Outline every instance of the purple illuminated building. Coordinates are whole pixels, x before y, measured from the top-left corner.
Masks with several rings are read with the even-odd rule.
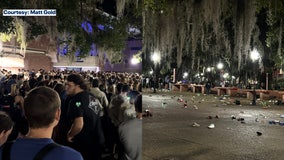
[[[111,63],[107,60],[104,66],[104,71],[108,71],[123,72],[132,72],[141,73],[142,71],[142,62],[138,62],[137,64],[133,64],[132,61],[133,55],[138,54],[136,53],[142,50],[142,40],[140,39],[128,39],[126,43],[126,48],[123,50],[124,56],[120,64],[109,64]]]

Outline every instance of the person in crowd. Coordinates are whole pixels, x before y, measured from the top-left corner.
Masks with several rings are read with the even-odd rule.
[[[66,98],[66,93],[65,86],[63,84],[59,83],[57,83],[54,87],[53,89],[59,94],[61,102],[61,112],[60,119],[57,126],[55,127],[54,132],[52,137],[54,140],[56,142],[60,144],[66,145],[68,144],[67,139],[67,134],[69,129],[66,124],[67,124],[67,107],[68,107],[65,103],[67,96]]]
[[[1,110],[7,113],[11,118],[15,124],[15,126],[12,131],[8,138],[9,141],[16,139],[18,136],[21,129],[22,132],[20,133],[27,133],[24,131],[27,131],[27,125],[26,127],[22,127],[22,125],[20,125],[25,123],[25,121],[24,117],[22,113],[23,109],[23,105],[24,101],[22,96],[20,96],[17,87],[16,89],[16,84],[12,84],[11,87],[11,93],[7,93],[9,92],[6,90],[4,95],[0,100],[0,106]]]
[[[22,85],[24,81],[24,76],[22,75],[18,75],[17,86],[17,88],[20,88]]]
[[[24,83],[20,86],[19,91],[21,96],[24,97],[25,97],[25,96],[29,91],[30,90],[29,81],[26,80],[22,82]]]
[[[92,86],[90,89],[90,93],[96,98],[97,98],[102,106],[103,110],[102,109],[102,114],[100,114],[100,118],[104,135],[106,141],[105,141],[107,149],[109,152],[111,149],[111,145],[110,138],[109,138],[111,133],[110,128],[110,119],[108,115],[108,110],[109,102],[107,98],[105,93],[99,89],[99,80],[95,78],[91,80]]]
[[[108,102],[110,102],[113,95],[114,95],[114,90],[115,90],[114,86],[116,85],[108,85],[106,95]]]
[[[11,91],[11,85],[13,84],[17,84],[17,75],[15,74],[13,74],[7,82],[6,84],[6,88],[9,94]]]
[[[208,96],[210,93],[210,92],[212,85],[210,81],[207,81],[205,85],[206,93]]]
[[[29,81],[29,85],[32,90],[34,87],[36,87],[36,85],[37,81],[36,76],[34,72],[33,71],[30,75]]]
[[[100,102],[103,107],[105,113],[105,111],[106,111],[109,104],[109,102],[106,96],[105,92],[101,91],[99,88],[99,80],[97,79],[93,79],[91,83],[92,83],[92,87],[90,89],[90,93],[92,93]]]
[[[127,93],[127,96],[131,97],[130,98],[130,103],[133,104],[134,104],[134,102],[136,98],[140,93],[138,90],[139,86],[139,82],[135,81],[133,84],[132,90]]]
[[[113,97],[110,103],[109,110],[109,116],[113,125],[113,129],[112,127],[113,132],[114,148],[115,152],[117,153],[119,158],[122,158],[123,154],[123,147],[120,141],[119,137],[118,128],[121,123],[136,116],[135,108],[133,104],[131,104],[129,99],[127,96],[127,94],[129,90],[129,86],[126,84],[119,83],[117,86],[117,94],[114,96]]]
[[[2,111],[0,111],[0,146],[1,146],[7,141],[8,137],[11,133],[13,128],[14,123],[8,114]]]
[[[99,115],[95,114],[89,106],[89,101],[90,103],[89,97],[90,93],[88,92],[88,88],[86,83],[84,79],[78,74],[72,74],[67,77],[66,90],[66,95],[71,96],[68,103],[67,114],[68,123],[67,125],[71,127],[68,132],[67,137],[68,142],[70,142],[70,146],[72,147],[81,153],[85,160],[98,160],[101,158],[101,154],[104,142],[104,137],[99,116]]]
[[[123,120],[124,122],[124,118],[127,118],[132,116],[136,114],[134,105],[130,103],[130,99],[128,98],[127,94],[129,91],[129,86],[126,84],[125,83],[122,87],[120,94],[116,95],[111,101],[109,109],[109,115],[112,121],[112,122],[115,126],[119,126],[119,125]],[[123,116],[125,113],[127,116]]]
[[[53,129],[57,124],[59,120],[60,116],[60,100],[59,96],[53,89],[45,87],[37,87],[29,92],[29,94],[25,97],[24,104],[25,116],[28,122],[29,126],[29,130],[28,134],[23,137],[18,138],[13,142],[9,143],[5,143],[1,149],[0,147],[0,157],[5,160],[5,158],[13,160],[21,160],[23,159],[28,160],[33,159],[43,152],[43,150],[49,147],[53,146],[52,150],[49,150],[44,156],[45,160],[63,159],[74,160],[83,160],[83,159],[80,153],[68,147],[54,144],[54,142],[51,138]]]
[[[139,94],[136,98],[134,104],[137,115],[136,118],[141,119],[142,119],[143,115],[142,117],[142,94]]]
[[[27,134],[28,130],[28,125],[25,117],[24,116],[24,97],[20,95],[19,89],[17,88],[16,84],[13,84],[11,87],[11,91],[10,96],[13,97],[13,104],[11,104],[10,113],[10,114],[12,118],[15,123],[15,125],[11,135],[9,138],[9,140],[11,140],[15,139],[19,136]],[[14,137],[11,136],[13,135]]]
[[[130,119],[126,118],[123,119],[127,119],[119,125],[118,131],[119,133],[119,138],[123,148],[123,154],[121,159],[126,160],[142,160],[142,96],[141,94],[137,96],[135,103],[135,108],[137,108],[137,118],[133,117],[130,117]]]

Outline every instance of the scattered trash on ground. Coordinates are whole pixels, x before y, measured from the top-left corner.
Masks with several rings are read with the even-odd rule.
[[[184,106],[184,108],[188,108],[187,101],[185,101]]]
[[[280,121],[278,120],[269,120],[268,123],[271,124],[279,124]]]
[[[258,117],[257,119],[256,117],[255,122],[259,122]]]
[[[143,115],[142,113],[143,118],[144,117],[152,117],[153,116],[151,110],[150,112],[150,107],[148,105],[146,110],[145,108]]]
[[[261,136],[263,134],[260,132],[256,132],[257,134],[257,136]]]
[[[244,121],[244,118],[239,118],[236,120],[240,121]]]
[[[199,124],[195,122],[194,122],[192,126],[195,127],[200,127],[200,124]]]
[[[208,128],[211,129],[215,128],[215,125],[213,123],[209,125]]]
[[[183,99],[182,98],[178,98],[177,101],[179,102],[183,102]]]

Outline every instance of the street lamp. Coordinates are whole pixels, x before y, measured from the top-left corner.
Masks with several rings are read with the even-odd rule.
[[[208,81],[212,81],[213,77],[212,74],[214,71],[214,67],[207,67],[206,69]]]
[[[254,50],[250,53],[250,57],[252,60],[254,62],[260,58],[260,56],[259,52],[255,49],[252,49]]]
[[[255,49],[253,49],[250,54],[250,57],[253,63],[259,59],[260,57],[260,56],[259,52]],[[256,76],[255,67],[256,67],[254,63],[253,65],[254,79],[254,85],[256,81]]]
[[[222,68],[223,70],[223,63],[219,62],[217,65],[217,68],[221,70]]]
[[[152,92],[156,93],[156,84],[157,79],[156,75],[157,77],[156,70],[156,64],[160,61],[160,57],[157,52],[154,52],[151,58],[152,58],[152,60],[154,63],[154,91]]]
[[[186,78],[188,75],[188,73],[186,72],[183,73],[183,78]]]
[[[224,67],[223,63],[219,62],[217,65],[217,69],[221,70],[220,71],[220,81],[221,87],[225,87],[223,85],[225,84],[221,84],[221,82],[223,79],[223,67]],[[222,83],[223,83],[223,82],[222,81]]]
[[[253,63],[260,58],[260,55],[258,51],[254,48],[252,52],[251,50],[250,57]],[[253,92],[253,96],[252,105],[256,105],[256,96],[255,85],[256,77],[255,68],[255,64],[253,64],[254,78],[254,83]]]

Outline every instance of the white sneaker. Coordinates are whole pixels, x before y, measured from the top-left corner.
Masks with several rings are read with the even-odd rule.
[[[194,122],[192,126],[195,127],[200,127],[200,124],[199,124],[195,122]]]
[[[215,125],[213,124],[211,124],[207,127],[210,129],[216,128],[215,127]]]

